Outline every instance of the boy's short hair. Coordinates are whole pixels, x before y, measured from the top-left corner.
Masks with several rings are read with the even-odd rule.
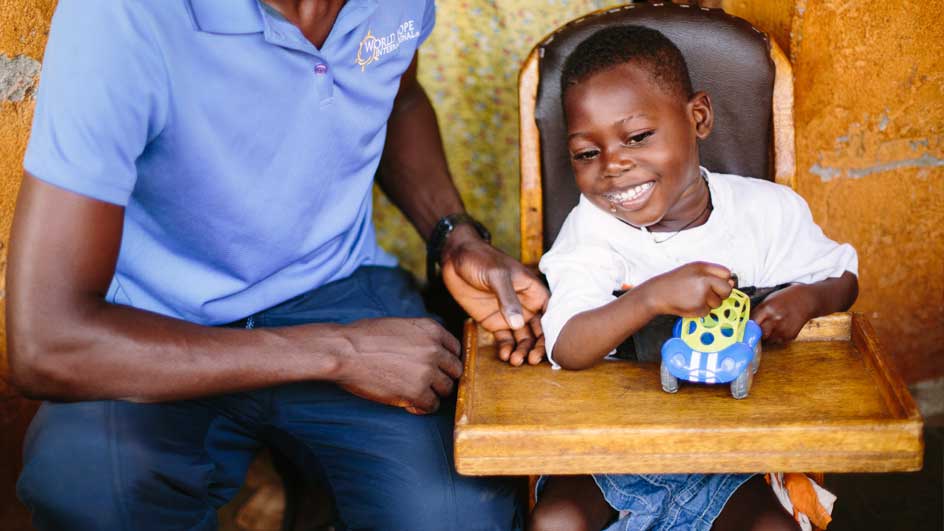
[[[584,81],[593,75],[620,65],[632,62],[647,71],[655,83],[666,92],[675,94],[687,101],[693,93],[692,85],[685,60],[679,49],[659,31],[640,26],[626,25],[602,29],[581,42],[567,58],[564,64],[561,75],[561,94],[562,98],[569,88]]]

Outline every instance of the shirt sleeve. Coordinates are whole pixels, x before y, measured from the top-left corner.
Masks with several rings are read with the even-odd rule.
[[[54,16],[44,59],[32,130],[23,167],[35,177],[62,188],[100,200],[125,206],[136,183],[136,161],[149,141],[159,134],[166,118],[167,100],[167,76],[162,57],[154,39],[152,23],[142,11],[113,0],[60,0]]]
[[[805,200],[791,189],[783,188],[778,195],[777,207],[768,212],[769,218],[765,225],[768,229],[768,237],[772,242],[764,259],[764,277],[759,286],[773,286],[788,282],[811,283],[841,276],[846,270],[857,275],[858,261],[856,250],[850,244],[840,244],[826,237],[822,230],[814,221],[810,210]]]
[[[436,17],[436,9],[434,0],[427,0],[425,11],[423,16],[422,27],[418,45],[422,44],[429,36],[432,32],[434,28]]]
[[[551,293],[547,308],[541,320],[548,359],[556,370],[561,367],[553,359],[553,350],[562,329],[571,318],[580,313],[600,307],[615,299],[613,291],[618,288],[623,270],[618,258],[614,252],[602,246],[561,245],[555,244],[554,248],[540,261],[540,270],[546,275]]]

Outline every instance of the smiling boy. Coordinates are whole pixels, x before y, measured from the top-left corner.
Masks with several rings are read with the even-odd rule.
[[[703,316],[730,294],[734,272],[743,286],[791,285],[768,297],[752,314],[768,342],[791,341],[810,318],[849,308],[857,294],[857,258],[854,248],[829,240],[814,222],[805,201],[788,188],[762,180],[714,173],[700,166],[697,141],[709,137],[713,123],[711,100],[707,93],[693,91],[684,59],[678,49],[661,33],[641,27],[629,26],[601,30],[582,43],[565,62],[561,85],[572,166],[581,197],[540,266],[553,291],[543,324],[548,355],[555,368],[580,369],[591,367],[658,315]],[[751,474],[601,475],[543,478],[532,525],[536,529],[602,529],[619,511],[622,516],[610,529],[796,529],[795,523],[760,477]],[[617,298],[612,293],[624,285],[635,287]]]

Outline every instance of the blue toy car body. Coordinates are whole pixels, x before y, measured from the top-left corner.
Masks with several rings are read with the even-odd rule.
[[[752,381],[760,362],[762,330],[756,323],[746,318],[749,313],[749,302],[737,301],[732,303],[721,312],[713,312],[704,318],[696,319],[679,319],[673,328],[673,336],[664,343],[662,349],[661,380],[664,392],[675,393],[678,389],[678,380],[706,383],[730,383],[732,396],[737,399],[745,398],[748,394]],[[687,333],[683,333],[683,325],[688,327]]]

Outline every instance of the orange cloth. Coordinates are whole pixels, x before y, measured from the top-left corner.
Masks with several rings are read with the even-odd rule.
[[[784,474],[784,482],[794,508],[794,517],[796,518],[797,512],[801,512],[807,515],[813,525],[821,529],[825,529],[831,521],[831,516],[822,505],[815,489],[813,481],[804,474],[794,473]]]
[[[804,530],[809,530],[814,525],[820,529],[826,529],[831,520],[831,511],[836,497],[831,493],[818,485],[805,474],[797,473],[777,473],[773,474],[766,474],[765,478],[771,486],[781,503],[794,517]]]

